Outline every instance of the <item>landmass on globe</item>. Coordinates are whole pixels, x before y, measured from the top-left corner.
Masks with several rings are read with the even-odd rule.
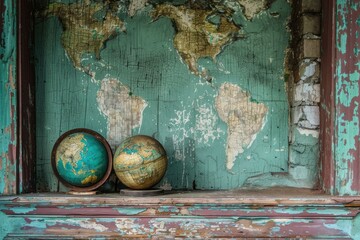
[[[137,136],[130,137],[123,141],[117,149],[114,155],[113,168],[117,176],[121,181],[124,184],[128,187],[134,189],[149,189],[160,181],[166,172],[167,164],[167,155],[162,145],[155,139],[149,136],[141,135],[135,135]]]
[[[75,133],[66,137],[61,141],[56,150],[55,159],[56,170],[61,178],[67,183],[73,186],[80,187],[87,187],[97,183],[104,177],[108,166],[107,153],[103,144],[92,135],[85,133]]]
[[[93,3],[88,0],[77,3],[67,4],[55,2],[50,4],[41,14],[44,17],[55,16],[59,18],[63,27],[63,31],[61,37],[61,42],[67,55],[75,68],[84,72],[90,74],[89,69],[82,65],[82,56],[86,53],[93,53],[97,59],[100,59],[100,52],[104,47],[105,42],[122,31],[125,31],[125,25],[116,14],[108,10],[106,4],[100,3]],[[104,14],[101,18],[96,16],[96,14]]]

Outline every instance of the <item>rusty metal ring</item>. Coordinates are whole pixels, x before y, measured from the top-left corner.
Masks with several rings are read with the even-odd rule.
[[[77,128],[68,131],[61,135],[56,141],[52,150],[51,157],[51,162],[53,171],[58,180],[64,185],[72,190],[82,192],[91,191],[96,189],[103,185],[110,175],[112,170],[113,155],[110,146],[104,137],[95,131],[89,129],[83,128]],[[67,137],[74,133],[86,133],[91,135],[101,142],[105,148],[107,153],[108,159],[108,163],[107,170],[104,176],[98,182],[93,185],[85,187],[81,187],[73,185],[64,180],[60,175],[56,167],[56,152],[58,147],[63,140]]]

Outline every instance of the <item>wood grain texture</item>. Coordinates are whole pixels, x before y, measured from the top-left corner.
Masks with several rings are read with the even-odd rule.
[[[18,155],[17,120],[18,116],[17,103],[17,64],[16,65],[17,60],[16,56],[17,52],[16,40],[17,36],[16,27],[16,2],[10,0],[1,2],[0,22],[2,30],[0,37],[0,107],[1,111],[0,120],[0,126],[1,130],[0,137],[0,174],[1,178],[0,185],[0,194],[13,194],[18,193],[17,179],[18,173],[17,163]]]
[[[341,239],[356,239],[359,235],[359,229],[355,226],[359,223],[360,203],[360,197],[336,197],[305,189],[275,189],[268,190],[208,191],[190,192],[174,192],[159,196],[147,197],[125,197],[118,194],[87,196],[74,196],[59,194],[36,194],[8,197],[0,197],[0,213],[2,218],[10,222],[4,226],[5,231],[0,232],[2,237],[48,238],[69,238],[75,235],[79,238],[87,238],[99,236],[103,238],[149,238],[153,239],[170,238],[240,238],[244,237],[251,238],[312,238]]]
[[[17,91],[18,97],[18,135],[19,157],[18,164],[19,174],[18,179],[19,193],[36,192],[36,173],[35,169],[36,161],[35,146],[36,142],[35,135],[35,82],[35,75],[33,63],[33,55],[31,47],[33,44],[33,22],[28,20],[32,18],[32,5],[31,0],[18,1],[18,30],[17,47],[18,51],[17,58],[17,82],[18,87]]]
[[[335,107],[335,124],[336,128],[334,149],[336,161],[335,168],[336,173],[335,182],[336,193],[342,195],[356,195],[360,194],[360,135],[360,113],[359,109],[360,99],[359,93],[360,85],[360,50],[359,46],[360,38],[359,34],[360,30],[360,24],[359,20],[360,10],[360,5],[359,1],[344,1],[338,0],[336,3],[336,14],[335,63],[335,84],[336,89],[334,93]]]
[[[321,134],[320,147],[321,145],[320,154],[321,174],[320,181],[324,190],[330,193],[334,193],[335,175],[335,158],[334,154],[335,134],[336,129],[334,124],[335,120],[335,106],[334,95],[336,90],[334,78],[335,74],[335,35],[336,31],[335,18],[335,12],[336,0],[329,1],[325,0],[321,2],[323,7],[322,20],[322,58],[321,85],[320,129]]]

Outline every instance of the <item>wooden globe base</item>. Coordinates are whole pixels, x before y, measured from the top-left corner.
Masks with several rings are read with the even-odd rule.
[[[81,191],[74,191],[72,190],[68,192],[68,194],[75,195],[81,195],[85,196],[92,195],[96,195],[97,193],[97,191],[85,191],[79,192]]]
[[[155,189],[140,190],[128,189],[122,189],[120,190],[120,194],[127,196],[140,197],[150,196],[154,196],[163,194],[164,190],[162,189],[157,188]]]

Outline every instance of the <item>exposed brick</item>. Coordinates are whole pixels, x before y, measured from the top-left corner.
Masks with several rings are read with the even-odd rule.
[[[301,27],[300,27],[302,36],[303,35],[308,34],[310,33],[316,35],[320,35],[321,33],[320,20],[320,16],[318,15],[310,15],[306,14],[301,17],[300,23]]]
[[[300,106],[296,106],[298,107],[293,107],[291,110],[291,119],[293,124],[298,124],[298,122],[302,120],[303,116],[303,114],[302,107]]]
[[[314,126],[318,126],[320,125],[319,110],[319,106],[304,106],[303,108],[303,112],[305,117],[310,124]]]
[[[320,39],[303,39],[301,42],[299,56],[299,60],[306,58],[320,58]]]
[[[320,123],[319,114],[319,107],[317,106],[298,106],[293,108],[292,108],[291,112],[292,118],[292,123],[304,128],[313,129],[314,129],[318,128]]]
[[[295,102],[299,102],[312,103],[319,103],[320,101],[320,84],[302,83],[301,84],[297,84],[295,88],[294,99]]]
[[[321,0],[301,0],[301,10],[299,10],[303,13],[317,13],[321,12]],[[296,1],[298,0],[294,0]]]
[[[299,66],[297,66],[294,70],[294,79],[295,83],[299,82],[301,80],[306,81],[308,81],[306,80],[315,82],[319,79],[320,75],[320,63],[316,61],[313,61],[309,59],[306,59],[302,61]]]

